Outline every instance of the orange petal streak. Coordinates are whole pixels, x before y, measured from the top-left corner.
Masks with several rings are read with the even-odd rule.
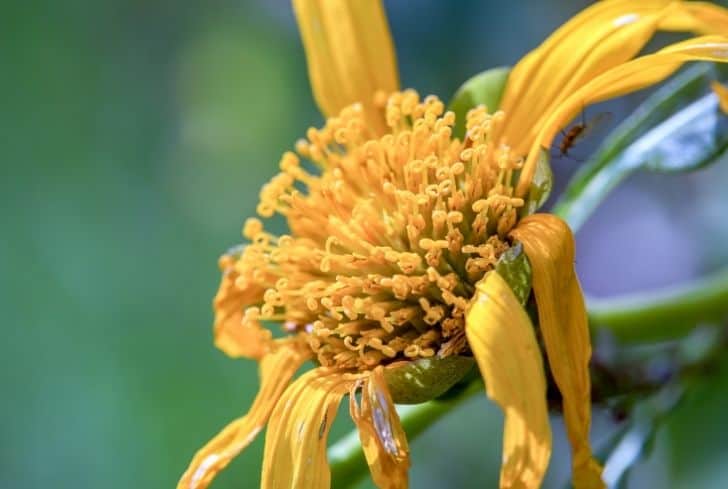
[[[573,453],[573,482],[576,489],[604,488],[601,478],[602,469],[592,456],[589,438],[591,415],[591,386],[588,366],[591,355],[591,346],[586,311],[582,292],[574,270],[574,258],[575,248],[573,236],[567,224],[557,217],[549,214],[535,214],[522,220],[510,234],[522,243],[532,267],[534,291],[538,308],[539,326],[543,337],[551,371],[563,398],[564,418]]]
[[[310,355],[310,350],[297,339],[287,339],[274,343],[274,350],[261,359],[259,371],[261,387],[250,409],[246,415],[232,422],[195,454],[188,468],[178,483],[177,489],[202,489],[207,487],[218,472],[224,468],[234,457],[250,444],[266,423],[271,412],[296,371]]]

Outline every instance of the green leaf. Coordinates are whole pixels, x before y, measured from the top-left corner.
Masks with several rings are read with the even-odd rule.
[[[713,360],[709,366],[698,375],[691,378],[684,400],[666,421],[666,429],[670,444],[668,448],[670,452],[666,462],[669,469],[668,474],[673,487],[688,487],[692,489],[706,489],[721,486],[716,481],[724,480],[728,470],[726,466],[726,440],[728,436],[728,425],[725,421],[728,410],[728,356],[724,353]]]
[[[709,81],[713,78],[711,65],[698,65],[685,71],[652,95],[609,136],[593,156],[572,179],[553,211],[567,221],[574,231],[582,224],[596,207],[615,186],[635,171],[641,169],[664,172],[690,171],[716,161],[728,146],[728,119],[719,111],[717,97],[712,93],[699,97],[706,92]],[[677,107],[684,107],[687,102],[688,107],[676,112]]]
[[[484,71],[467,80],[456,92],[450,102],[448,108],[456,114],[456,125],[454,129],[454,136],[462,138],[465,133],[465,127],[466,115],[469,110],[480,105],[485,105],[491,113],[499,107],[507,79],[511,69],[510,67],[500,67]]]
[[[616,446],[612,447],[604,465],[603,480],[609,488],[618,488],[627,487],[627,481],[630,470],[638,463],[648,455],[654,441],[656,433],[662,422],[671,412],[682,398],[683,390],[679,384],[668,384],[658,391],[640,402],[632,414],[629,424]]]

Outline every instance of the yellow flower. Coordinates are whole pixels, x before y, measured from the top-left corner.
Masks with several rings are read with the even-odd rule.
[[[379,1],[293,0],[307,56],[313,94],[327,120],[323,129],[311,129],[293,152],[282,156],[279,173],[261,191],[258,212],[263,218],[278,213],[287,219],[290,235],[274,236],[256,219],[247,220],[243,233],[250,243],[221,257],[222,282],[215,300],[215,342],[226,354],[259,360],[261,388],[247,415],[231,423],[195,455],[178,488],[202,488],[268,424],[262,474],[263,488],[326,488],[331,484],[326,452],[327,435],[342,398],[347,394],[374,482],[381,488],[407,488],[408,448],[387,381],[393,373],[425,358],[474,357],[483,376],[488,396],[505,411],[501,487],[539,488],[549,461],[551,444],[543,360],[534,329],[521,301],[494,267],[503,254],[520,243],[531,265],[538,322],[550,371],[562,395],[565,421],[573,453],[573,481],[576,488],[602,488],[601,470],[590,449],[590,340],[582,293],[574,271],[574,241],[567,224],[551,214],[527,214],[528,193],[539,159],[558,131],[586,106],[660,82],[689,60],[728,60],[728,25],[728,11],[706,3],[617,0],[600,2],[577,15],[517,64],[509,75],[500,109],[490,114],[483,106],[469,111],[463,140],[452,137],[455,117],[436,96],[422,99],[413,90],[400,91],[393,47],[383,9]],[[703,35],[636,58],[657,30],[691,31]],[[262,321],[280,321],[285,335],[275,340]],[[310,358],[318,365],[293,381],[296,371]]]

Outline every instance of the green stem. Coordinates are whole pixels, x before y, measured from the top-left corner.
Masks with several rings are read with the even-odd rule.
[[[605,299],[587,299],[590,323],[594,330],[604,329],[609,331],[618,339],[625,342],[635,343],[659,341],[682,337],[700,324],[725,318],[728,313],[728,268],[716,274],[692,283],[660,291],[631,295],[623,298]]]
[[[412,440],[457,406],[477,392],[483,392],[483,383],[478,381],[471,381],[463,390],[452,396],[415,405],[402,405],[397,407],[403,427],[407,434],[408,439]],[[338,487],[351,487],[367,473],[368,467],[362,451],[357,430],[354,430],[330,447],[328,454],[332,472],[332,480],[336,481]]]

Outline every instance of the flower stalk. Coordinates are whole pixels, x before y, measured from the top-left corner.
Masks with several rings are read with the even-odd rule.
[[[728,270],[724,270],[716,274],[682,286],[661,291],[637,294],[613,299],[596,299],[588,300],[588,312],[593,331],[607,330],[619,341],[630,344],[661,341],[683,337],[688,334],[697,326],[723,319],[728,315]]]

